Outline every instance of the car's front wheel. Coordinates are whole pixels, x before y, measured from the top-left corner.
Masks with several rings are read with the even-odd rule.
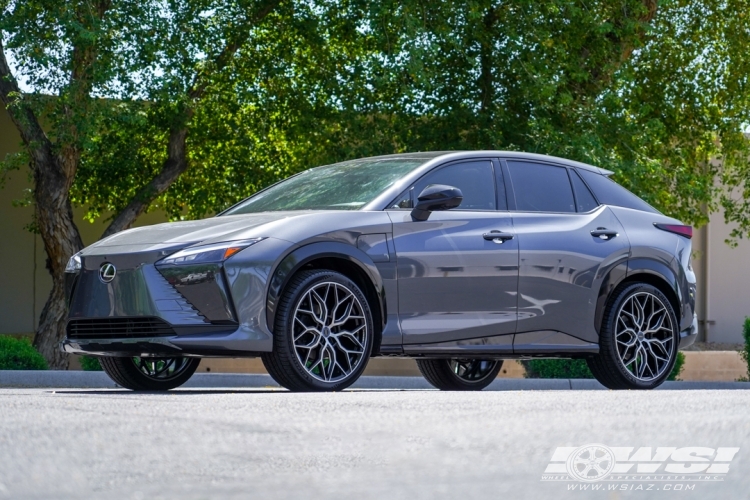
[[[335,391],[344,389],[356,381],[364,370],[371,354],[374,337],[372,313],[365,295],[353,281],[340,273],[328,270],[306,270],[294,276],[281,297],[275,322],[273,351],[262,356],[263,363],[270,375],[281,385],[292,391]]]
[[[138,391],[165,391],[181,386],[194,374],[200,363],[200,358],[173,357],[163,358],[139,357],[100,357],[99,361],[103,369],[111,379],[119,385],[125,388]]]
[[[503,360],[461,359],[419,359],[417,363],[419,370],[428,382],[438,389],[443,390],[458,391],[481,390],[488,386],[497,376],[503,364]]]
[[[622,286],[615,291],[605,310],[600,336],[600,351],[598,355],[587,360],[588,366],[598,381],[610,389],[652,389],[663,383],[668,377],[675,363],[678,349],[679,333],[676,315],[670,302],[661,291],[649,284],[638,283]]]

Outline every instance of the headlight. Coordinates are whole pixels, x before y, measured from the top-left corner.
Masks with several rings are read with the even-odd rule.
[[[211,263],[222,262],[238,252],[260,241],[265,238],[257,238],[253,239],[225,242],[207,245],[189,247],[170,255],[158,262],[158,264],[167,265],[183,265],[201,263]]]
[[[79,253],[75,253],[69,260],[67,264],[65,269],[65,273],[79,273],[82,267],[82,262]]]

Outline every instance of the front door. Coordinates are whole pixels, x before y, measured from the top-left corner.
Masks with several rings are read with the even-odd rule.
[[[397,257],[399,317],[405,344],[445,343],[471,339],[481,339],[514,333],[516,324],[516,298],[518,271],[518,245],[514,235],[512,221],[506,207],[502,177],[496,180],[493,161],[485,159],[450,164],[431,171],[411,188],[414,198],[429,184],[440,184],[458,187],[465,197],[457,209],[433,212],[427,221],[413,221],[409,209],[389,211],[393,224],[393,236]],[[492,237],[493,232],[504,235],[502,239]]]

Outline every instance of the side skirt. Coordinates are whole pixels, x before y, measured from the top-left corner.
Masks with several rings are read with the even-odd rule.
[[[543,331],[528,332],[490,337],[432,344],[409,344],[403,346],[403,355],[409,357],[417,357],[438,358],[462,356],[469,357],[482,357],[512,359],[535,358],[541,357],[552,358],[566,358],[591,356],[599,353],[599,347],[598,343],[592,343],[561,332],[547,330]]]

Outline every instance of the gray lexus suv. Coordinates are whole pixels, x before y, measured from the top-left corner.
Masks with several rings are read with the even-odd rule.
[[[165,390],[181,386],[194,373],[202,357],[260,357],[272,378],[292,391],[331,391],[344,389],[357,380],[372,356],[413,357],[428,382],[442,390],[480,390],[495,379],[504,359],[583,358],[601,384],[613,389],[651,389],[661,384],[672,370],[678,350],[692,343],[696,337],[695,276],[691,267],[691,227],[664,215],[608,178],[611,172],[592,166],[550,156],[504,151],[404,153],[349,161],[307,170],[259,192],[213,218],[131,229],[106,238],[72,256],[68,265],[69,317],[63,351],[97,356],[108,375],[121,386],[135,390]]]

